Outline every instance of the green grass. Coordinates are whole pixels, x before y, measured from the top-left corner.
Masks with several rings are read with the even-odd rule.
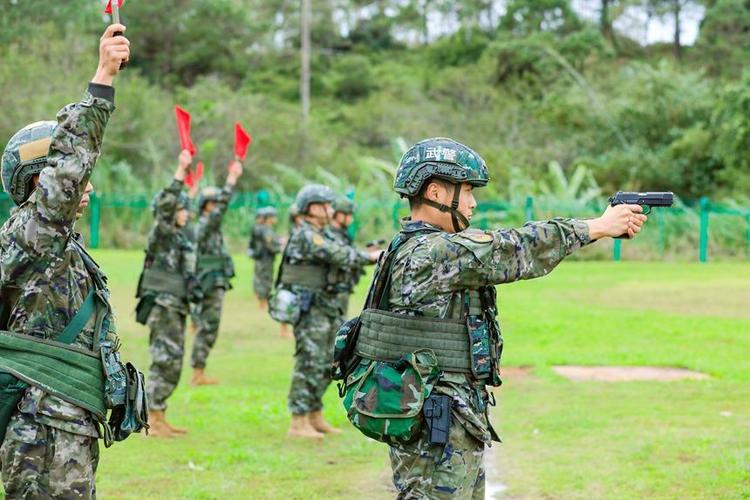
[[[748,498],[750,480],[750,264],[570,263],[564,264],[548,278],[500,287],[502,326],[506,342],[504,365],[533,367],[533,375],[507,378],[492,417],[505,443],[494,447],[486,460],[490,481],[504,483],[511,498],[717,498]],[[286,395],[292,363],[293,344],[278,337],[278,326],[258,310],[250,292],[251,266],[247,258],[237,256],[236,288],[228,294],[218,343],[209,360],[208,373],[223,380],[219,387],[191,388],[187,383],[190,373],[187,356],[183,378],[167,410],[170,420],[191,430],[187,438],[163,441],[136,436],[103,451],[98,476],[98,493],[104,498],[391,498],[386,447],[368,440],[349,427],[333,387],[326,396],[326,415],[347,432],[322,443],[287,441]],[[147,330],[133,321],[133,293],[142,258],[141,252],[99,251],[94,254],[109,276],[126,356],[146,372],[148,367]],[[662,383],[573,383],[554,375],[549,366],[565,363],[681,366],[709,373],[712,380]],[[364,285],[351,304],[361,304]]]

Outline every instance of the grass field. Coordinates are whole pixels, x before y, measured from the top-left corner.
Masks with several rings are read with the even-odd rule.
[[[492,417],[505,443],[493,447],[487,458],[488,476],[493,490],[505,488],[501,498],[750,498],[750,264],[576,263],[565,263],[548,278],[501,287],[499,296],[505,345],[504,365],[532,367],[531,373],[507,377]],[[208,373],[223,380],[219,387],[190,388],[188,363],[167,414],[174,423],[191,429],[188,438],[164,441],[136,436],[103,452],[97,484],[101,498],[391,498],[386,446],[365,439],[348,425],[333,387],[326,396],[326,415],[346,433],[317,444],[287,440],[286,395],[292,362],[293,342],[279,339],[277,325],[258,310],[250,292],[251,264],[246,257],[235,257],[239,275],[227,299],[218,343],[209,360]],[[146,372],[148,367],[147,330],[133,321],[133,294],[142,258],[141,252],[99,251],[94,254],[109,275],[126,356]],[[674,365],[705,372],[713,378],[705,381],[603,383],[566,381],[550,370],[554,364]],[[352,303],[361,304],[364,283]]]

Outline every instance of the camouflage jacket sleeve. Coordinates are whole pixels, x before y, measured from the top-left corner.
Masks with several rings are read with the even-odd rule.
[[[51,140],[48,157],[48,166],[41,171],[39,184],[34,194],[36,214],[25,233],[29,248],[39,254],[51,253],[56,254],[63,252],[73,229],[79,204],[96,162],[99,156],[105,128],[114,109],[114,88],[91,83],[81,102],[66,106],[57,115],[58,124]]]
[[[184,181],[173,179],[169,185],[157,194],[155,201],[155,232],[158,239],[174,233],[178,230],[175,224],[175,215]]]
[[[549,221],[529,223],[520,228],[489,231],[468,230],[449,236],[445,244],[433,246],[432,258],[438,265],[438,272],[443,275],[437,278],[454,290],[480,286],[505,283],[544,276],[557,266],[565,257],[591,242],[587,223],[579,220],[557,218]],[[455,252],[455,270],[441,269],[451,263],[451,254]]]
[[[304,246],[309,256],[313,259],[340,268],[347,268],[363,265],[370,260],[367,254],[347,245],[343,245],[334,240],[312,230],[308,229],[303,231],[304,241]]]
[[[224,188],[222,189],[219,197],[216,201],[216,208],[208,214],[204,221],[203,234],[214,232],[219,230],[225,214],[228,208],[233,192],[234,187],[229,184],[225,184]]]
[[[265,249],[269,254],[274,255],[280,253],[281,249],[281,242],[280,238],[276,235],[271,227],[267,226],[262,233],[262,244]]]

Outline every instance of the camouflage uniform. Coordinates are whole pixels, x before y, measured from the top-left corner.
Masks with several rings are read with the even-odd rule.
[[[215,198],[216,206],[209,214],[200,213],[196,229],[196,236],[198,255],[198,276],[203,292],[203,300],[198,304],[199,319],[197,332],[192,353],[192,367],[201,369],[205,368],[207,358],[216,341],[218,333],[225,291],[231,288],[230,279],[235,275],[233,263],[224,241],[221,229],[221,225],[233,192],[233,186],[226,184],[224,188],[217,193]],[[208,258],[221,259],[222,263],[222,269],[217,271],[203,269],[201,262]],[[203,207],[203,203],[199,203],[200,211]]]
[[[266,223],[257,223],[253,229],[250,241],[249,248],[251,255],[254,260],[254,269],[253,286],[255,294],[261,299],[268,299],[273,286],[274,264],[276,256],[281,250],[281,240],[274,232],[272,226]]]
[[[175,225],[175,215],[179,208],[185,208],[185,200],[181,201],[183,182],[175,179],[156,196],[154,209],[155,221],[147,239],[145,269],[155,268],[184,278],[188,295],[181,297],[171,292],[142,290],[140,295],[151,295],[154,302],[153,308],[148,316],[147,325],[150,329],[149,350],[152,359],[147,382],[147,390],[150,410],[165,411],[167,406],[166,401],[171,395],[179,382],[183,361],[186,317],[190,313],[188,298],[193,297],[198,289],[196,274],[196,255],[194,243],[190,236],[191,227],[187,226],[180,228]]]
[[[80,236],[74,229],[78,206],[99,155],[105,127],[114,109],[114,92],[111,87],[91,84],[82,101],[64,108],[57,116],[58,124],[49,147],[46,166],[41,172],[37,188],[0,229],[0,283],[3,302],[10,309],[7,330],[44,339],[55,338],[74,317],[94,283],[82,256]],[[8,498],[91,497],[95,497],[95,473],[98,462],[98,429],[91,414],[35,387],[29,387],[10,421],[0,453],[5,494]],[[95,319],[91,319],[72,344],[90,351],[94,348]],[[114,320],[110,309],[104,319],[108,339],[115,341]]]
[[[288,399],[289,410],[294,416],[322,410],[322,398],[330,382],[330,370],[336,333],[342,313],[339,294],[327,287],[320,289],[314,289],[296,284],[283,283],[284,287],[289,289],[300,296],[306,295],[310,297],[309,309],[303,309],[300,319],[294,327],[294,334],[296,342],[295,363]],[[346,268],[364,265],[369,259],[367,254],[360,252],[349,246],[343,245],[332,238],[329,232],[303,221],[293,232],[285,250],[285,264],[310,265],[320,267],[324,273],[331,267]]]
[[[376,269],[374,284],[368,297],[369,314],[381,314],[377,308],[384,307],[391,328],[397,325],[402,343],[391,353],[388,348],[378,349],[367,328],[357,342],[357,349],[369,350],[371,359],[362,356],[357,371],[374,362],[389,364],[396,355],[409,355],[414,345],[429,347],[445,364],[436,381],[430,397],[448,398],[451,409],[450,428],[445,445],[431,443],[426,422],[414,441],[388,440],[393,477],[399,498],[485,498],[485,480],[483,458],[484,447],[498,439],[488,420],[489,395],[486,385],[500,385],[498,368],[502,349],[494,285],[543,276],[551,271],[564,257],[590,242],[588,224],[571,218],[532,223],[518,229],[487,231],[467,229],[469,221],[459,209],[462,183],[467,183],[476,188],[487,185],[489,177],[485,161],[473,150],[451,139],[435,138],[419,142],[403,155],[396,174],[394,191],[450,216],[454,232],[448,232],[424,221],[405,219],[402,230],[391,243],[388,254]],[[448,190],[452,188],[452,201],[448,205],[424,194],[431,178],[441,179]],[[457,329],[465,327],[466,345],[440,345],[441,332],[450,326]],[[373,332],[386,340],[390,332],[382,330]],[[379,394],[368,395],[368,401],[377,401]],[[383,386],[383,394],[397,389]],[[379,267],[387,262],[392,262],[387,269]],[[393,382],[377,379],[379,385]]]
[[[346,268],[339,269],[335,277],[337,282],[335,286],[338,295],[339,307],[341,311],[341,315],[337,321],[338,326],[348,319],[349,304],[351,295],[365,272],[363,265]],[[354,248],[353,241],[346,229],[330,227],[328,230],[332,239],[343,246]],[[367,262],[368,265],[372,263]]]
[[[413,237],[398,250],[392,266],[389,310],[397,313],[436,318],[450,317],[450,309],[459,293],[490,284],[497,284],[538,277],[547,274],[567,255],[590,242],[587,223],[570,219],[556,219],[547,222],[531,223],[519,229],[490,231],[468,230],[457,233],[448,233],[422,222],[404,221],[403,232],[413,232],[431,229],[435,231]],[[468,374],[444,372],[434,389],[435,393],[451,396],[453,400],[453,421],[448,444],[444,446],[430,444],[426,437],[426,427],[418,440],[408,445],[391,446],[390,453],[395,485],[403,498],[484,498],[483,450],[485,445],[490,445],[494,434],[487,416],[488,394],[483,381],[478,381]]]

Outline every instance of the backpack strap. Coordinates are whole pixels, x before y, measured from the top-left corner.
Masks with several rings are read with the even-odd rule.
[[[95,287],[92,286],[83,303],[76,314],[61,333],[56,339],[59,342],[67,344],[71,344],[82,330],[89,320],[96,313],[95,292]]]

